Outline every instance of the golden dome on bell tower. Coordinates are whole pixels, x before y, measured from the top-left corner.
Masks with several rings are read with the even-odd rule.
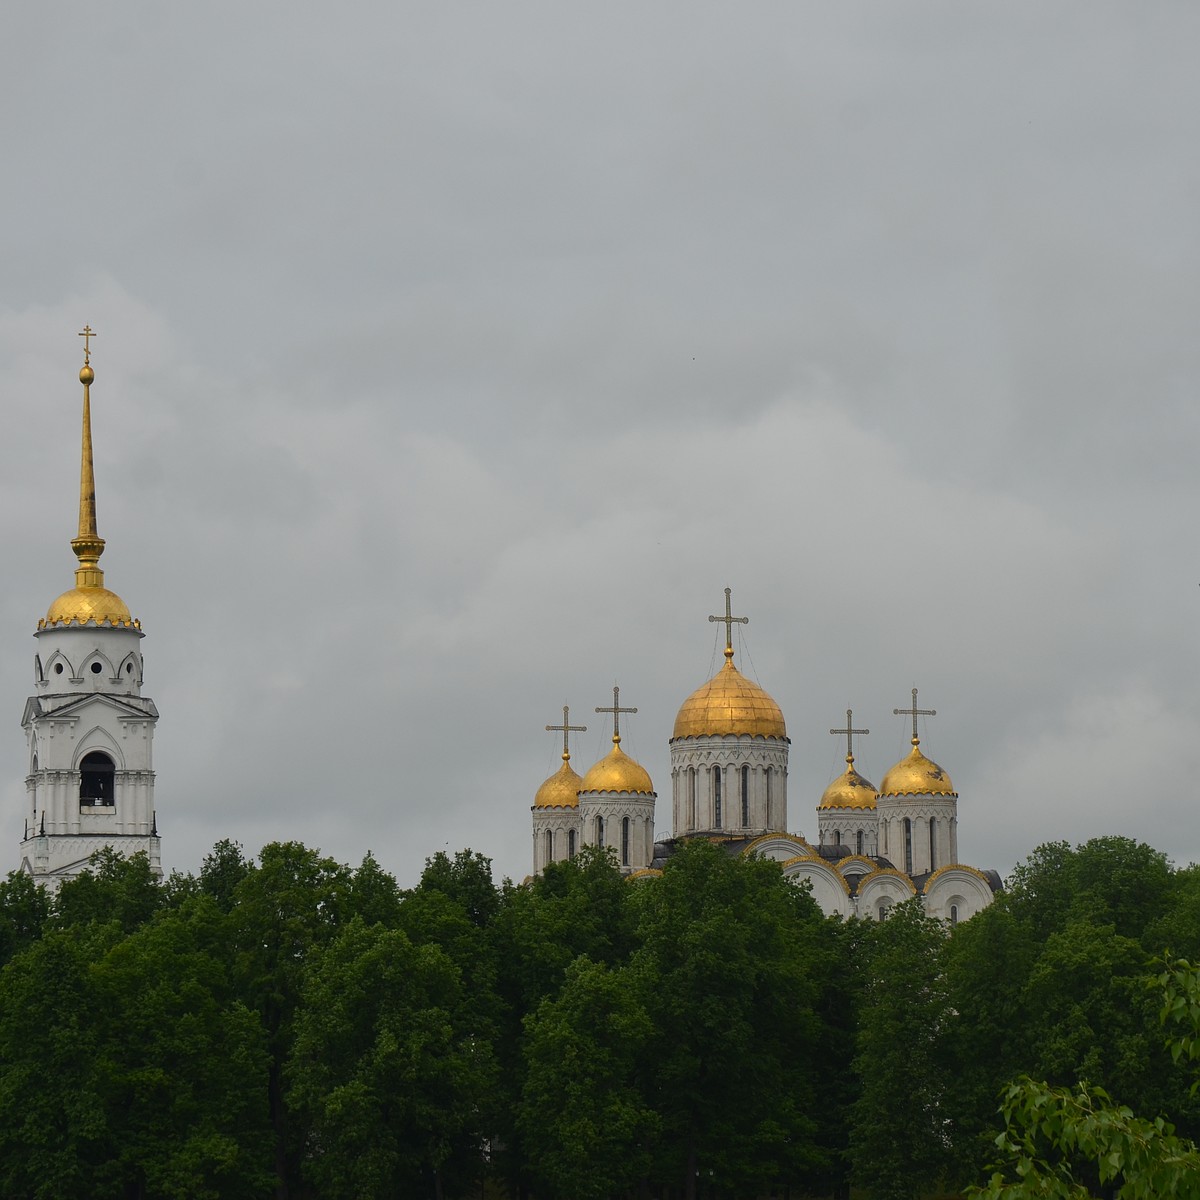
[[[38,629],[75,624],[90,624],[139,629],[141,623],[132,618],[124,601],[115,593],[104,587],[104,573],[98,564],[106,543],[97,533],[95,488],[90,413],[90,386],[96,376],[90,365],[90,338],[96,334],[88,326],[79,334],[85,338],[85,362],[79,376],[83,389],[80,502],[78,535],[70,542],[79,564],[75,571],[75,586],[56,598],[38,625]]]

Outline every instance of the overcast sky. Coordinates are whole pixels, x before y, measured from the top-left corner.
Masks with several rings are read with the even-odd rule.
[[[579,773],[607,751],[611,726],[593,713],[620,683],[626,749],[649,770],[659,793],[656,829],[671,830],[668,739],[679,703],[719,667],[723,587],[744,616],[737,663],[780,702],[791,739],[789,827],[816,840],[816,801],[843,764],[844,742],[826,732],[854,708],[859,769],[875,783],[908,749],[910,688],[920,688],[923,745],[959,791],[960,858],[1005,873],[1042,841],[1125,833],[1183,862],[1200,859],[1200,565],[1197,561],[1200,313],[1200,7],[1185,3],[896,3],[316,4],[23,4],[8,14],[0,55],[4,188],[0,282],[0,513],[5,586],[0,592],[0,844],[4,871],[18,865],[26,762],[19,715],[32,686],[35,622],[73,580],[82,325],[93,326],[95,465],[106,580],[143,622],[147,693],[159,704],[156,799],[165,866],[194,872],[215,840],[298,839],[354,864],[369,850],[407,885],[431,853],[471,846],[518,880],[531,869],[530,802],[562,749],[545,727],[570,703]]]

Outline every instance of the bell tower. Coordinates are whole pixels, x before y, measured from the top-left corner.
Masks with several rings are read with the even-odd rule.
[[[156,875],[161,875],[160,846],[154,805],[153,736],[158,714],[153,701],[143,695],[142,629],[122,599],[106,587],[99,561],[106,544],[97,531],[89,388],[95,377],[90,361],[91,327],[85,327],[85,363],[79,375],[83,388],[80,503],[78,534],[70,543],[77,560],[75,586],[57,598],[37,625],[34,667],[35,693],[26,702],[22,723],[27,742],[27,805],[20,868],[53,890],[88,866],[91,854],[108,846],[124,855],[145,852]]]

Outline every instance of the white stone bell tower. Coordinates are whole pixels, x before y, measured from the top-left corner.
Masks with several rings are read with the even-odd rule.
[[[90,327],[85,327],[85,363],[79,375],[83,388],[83,412],[79,530],[71,544],[78,561],[74,587],[57,598],[38,625],[34,666],[35,694],[27,700],[22,721],[28,744],[27,807],[20,868],[52,890],[87,867],[91,854],[108,846],[126,856],[145,851],[155,874],[161,876],[160,847],[154,805],[153,736],[158,713],[153,701],[143,695],[142,627],[119,596],[104,587],[104,574],[98,563],[106,542],[97,533],[90,413],[90,385],[95,376],[90,364]]]

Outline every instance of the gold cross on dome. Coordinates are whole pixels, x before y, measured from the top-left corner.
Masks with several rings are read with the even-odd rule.
[[[903,710],[898,708],[893,710],[894,715],[911,715],[913,719],[912,745],[916,747],[919,743],[917,720],[918,715],[936,715],[936,710],[921,710],[916,706],[918,690],[915,686],[912,690],[912,708]]]
[[[846,711],[847,727],[843,729],[830,729],[829,734],[834,735],[847,735],[847,751],[846,760],[847,764],[852,765],[854,760],[852,740],[854,734],[869,735],[869,729],[859,729],[853,728],[852,719],[852,711],[849,707]]]
[[[569,724],[569,706],[563,705],[563,724],[558,726],[549,725],[545,726],[546,731],[562,731],[564,735],[563,740],[563,761],[568,763],[570,758],[568,738],[571,731],[578,731],[582,732],[587,730],[587,726],[573,726]]]
[[[90,325],[85,325],[85,329],[77,334],[85,339],[85,366],[90,365],[90,338],[98,335],[90,329]]]
[[[710,615],[707,619],[712,623],[725,623],[727,631],[727,642],[725,654],[727,658],[732,658],[733,651],[732,644],[732,627],[733,623],[749,624],[749,617],[734,617],[731,613],[731,588],[725,587],[725,617]]]
[[[619,726],[619,713],[635,713],[639,710],[635,707],[620,707],[619,702],[619,687],[614,685],[613,692],[614,704],[610,707],[595,707],[595,713],[613,713],[613,742],[618,745],[620,741]]]

